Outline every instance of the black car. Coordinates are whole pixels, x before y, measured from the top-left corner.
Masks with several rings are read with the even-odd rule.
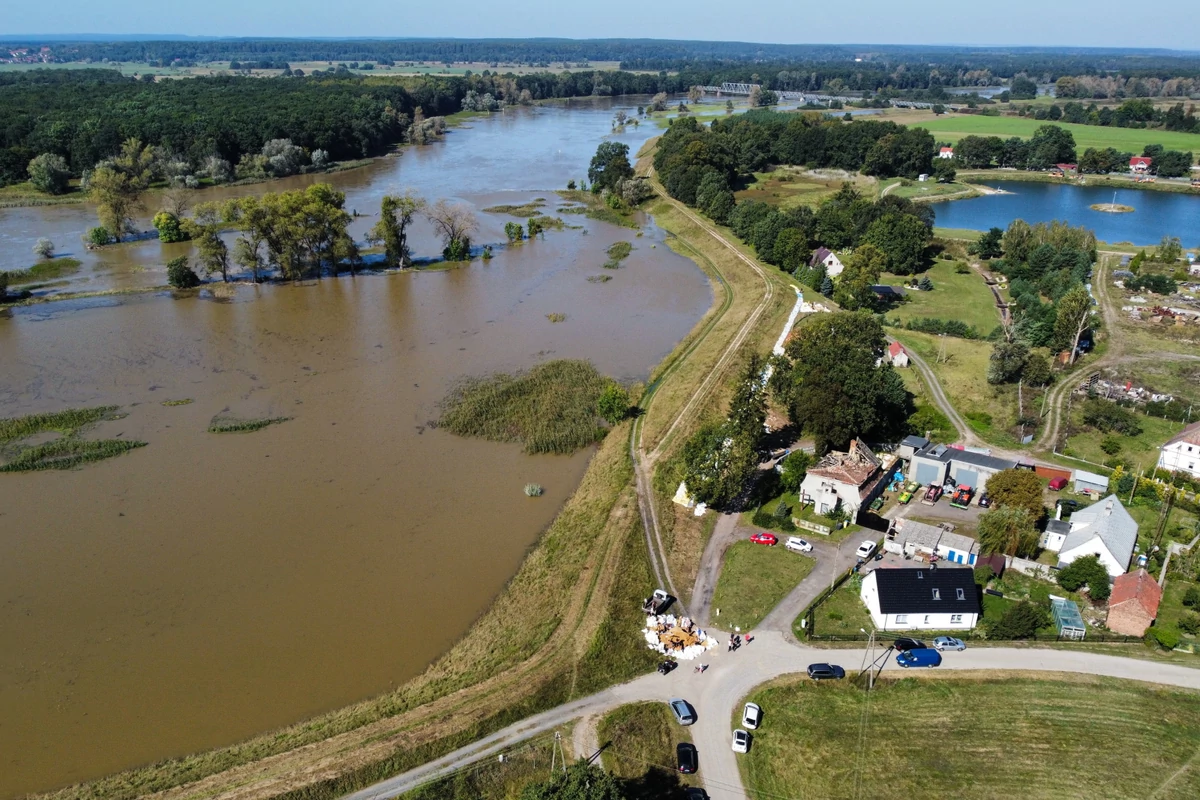
[[[978,501],[978,506],[984,508],[990,507],[991,503],[990,498],[986,492],[981,495]]]
[[[900,637],[895,640],[893,645],[896,651],[905,651],[917,649],[925,649],[927,646],[923,641],[907,637]]]
[[[671,661],[663,661],[658,666],[658,672],[663,675],[667,675],[678,666],[677,662]]]
[[[841,679],[845,677],[845,671],[841,666],[824,663],[810,664],[807,669],[808,676],[813,680],[834,679]]]
[[[698,769],[698,752],[694,745],[687,743],[679,743],[677,746],[677,760],[679,772],[685,774],[694,774]]]
[[[691,787],[686,790],[686,796],[687,800],[709,800],[709,796],[704,789],[697,787]]]

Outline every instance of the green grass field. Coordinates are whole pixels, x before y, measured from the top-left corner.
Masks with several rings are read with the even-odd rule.
[[[661,794],[646,795],[651,797],[671,795],[680,782],[676,767],[676,745],[681,742],[692,742],[688,728],[677,724],[666,703],[651,702],[622,706],[604,717],[596,728],[601,747],[607,746],[601,758],[604,768],[617,777],[659,787]],[[690,776],[685,778],[699,785],[699,780]],[[591,753],[583,753],[581,757],[589,757]]]
[[[982,335],[986,335],[999,325],[1000,321],[994,298],[980,274],[971,268],[966,274],[956,273],[955,268],[962,262],[938,261],[925,273],[935,285],[933,291],[907,291],[909,302],[897,305],[885,315],[889,319],[898,319],[904,322],[917,318],[934,318],[959,320],[973,327]],[[881,282],[887,284],[900,284],[906,277],[883,274]]]
[[[861,577],[853,576],[836,589],[826,600],[816,607],[813,616],[813,634],[821,636],[835,635],[856,637],[861,636],[861,629],[871,630],[872,624],[870,616],[860,597]],[[804,631],[799,628],[799,619],[794,622],[793,630],[798,638],[803,638]]]
[[[1142,428],[1142,433],[1135,437],[1111,434],[1122,446],[1117,456],[1148,469],[1156,463],[1161,445],[1184,429],[1184,424],[1138,414],[1137,419]],[[1064,449],[1064,454],[1101,464],[1111,457],[1100,448],[1102,441],[1110,435],[1094,430],[1083,430],[1082,412],[1078,405],[1072,411],[1072,430],[1080,431],[1070,436]]]
[[[743,778],[751,797],[888,798],[938,797],[955,798],[1142,798],[1179,799],[1200,796],[1200,693],[1126,681],[1059,674],[999,678],[978,672],[968,676],[912,678],[884,682],[869,695],[848,682],[820,683],[792,679],[755,692],[748,698],[762,705],[765,717],[749,752],[741,761]]]
[[[957,195],[975,191],[969,186],[960,182],[946,183],[940,183],[931,180],[923,182],[912,182],[902,183],[887,194],[915,200],[943,197],[949,195]]]
[[[954,142],[968,135],[1030,138],[1038,127],[1047,124],[1055,124],[1071,132],[1080,151],[1090,147],[1097,148],[1113,147],[1120,151],[1140,152],[1147,144],[1160,144],[1169,149],[1200,153],[1200,134],[1141,129],[1094,126],[1044,121],[1019,117],[995,117],[975,115],[957,115],[913,124],[931,131],[937,140]]]
[[[813,559],[787,550],[781,544],[771,548],[741,540],[728,549],[713,599],[713,609],[720,609],[720,616],[713,618],[722,628],[732,630],[736,625],[744,631],[752,629],[802,580],[810,573],[815,563]]]

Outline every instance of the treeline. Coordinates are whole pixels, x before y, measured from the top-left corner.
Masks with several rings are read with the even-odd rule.
[[[962,138],[954,145],[954,163],[968,169],[1010,168],[1036,170],[1049,169],[1059,164],[1077,164],[1080,173],[1099,174],[1127,171],[1133,153],[1118,151],[1114,148],[1089,148],[1079,155],[1071,131],[1056,125],[1044,125],[1038,127],[1030,139],[970,135]],[[1189,174],[1193,161],[1193,153],[1166,150],[1160,145],[1147,145],[1140,154],[1152,159],[1151,172],[1162,177],[1181,177]]]
[[[1053,104],[1048,107],[1021,107],[1018,114],[1041,120],[1060,121],[1070,123],[1114,127],[1141,128],[1159,128],[1170,131],[1189,132],[1200,132],[1200,118],[1196,118],[1194,106],[1185,109],[1182,101],[1165,110],[1159,110],[1150,99],[1130,99],[1115,108],[1108,106],[1100,107],[1094,102],[1087,106],[1075,101],[1069,101],[1061,106]]]

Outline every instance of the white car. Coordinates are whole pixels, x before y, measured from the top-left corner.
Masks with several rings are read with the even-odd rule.
[[[754,703],[746,703],[743,713],[742,724],[745,729],[754,730],[758,728],[761,722],[762,712],[760,706]]]
[[[856,556],[859,558],[865,559],[871,556],[875,549],[875,542],[868,540],[863,540],[856,551]]]
[[[813,551],[813,545],[804,539],[797,537],[789,537],[785,543],[785,548],[795,552],[806,553]]]
[[[748,752],[750,741],[750,735],[747,731],[740,729],[736,729],[733,734],[732,750],[736,753],[744,754]]]

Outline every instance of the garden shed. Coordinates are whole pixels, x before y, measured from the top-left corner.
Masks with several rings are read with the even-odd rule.
[[[1080,613],[1078,606],[1073,602],[1064,598],[1051,597],[1051,608],[1058,634],[1061,639],[1082,640],[1086,632],[1085,624]]]
[[[1090,492],[1101,495],[1108,491],[1109,482],[1108,477],[1083,470],[1074,470],[1074,480],[1075,492],[1080,493]]]

